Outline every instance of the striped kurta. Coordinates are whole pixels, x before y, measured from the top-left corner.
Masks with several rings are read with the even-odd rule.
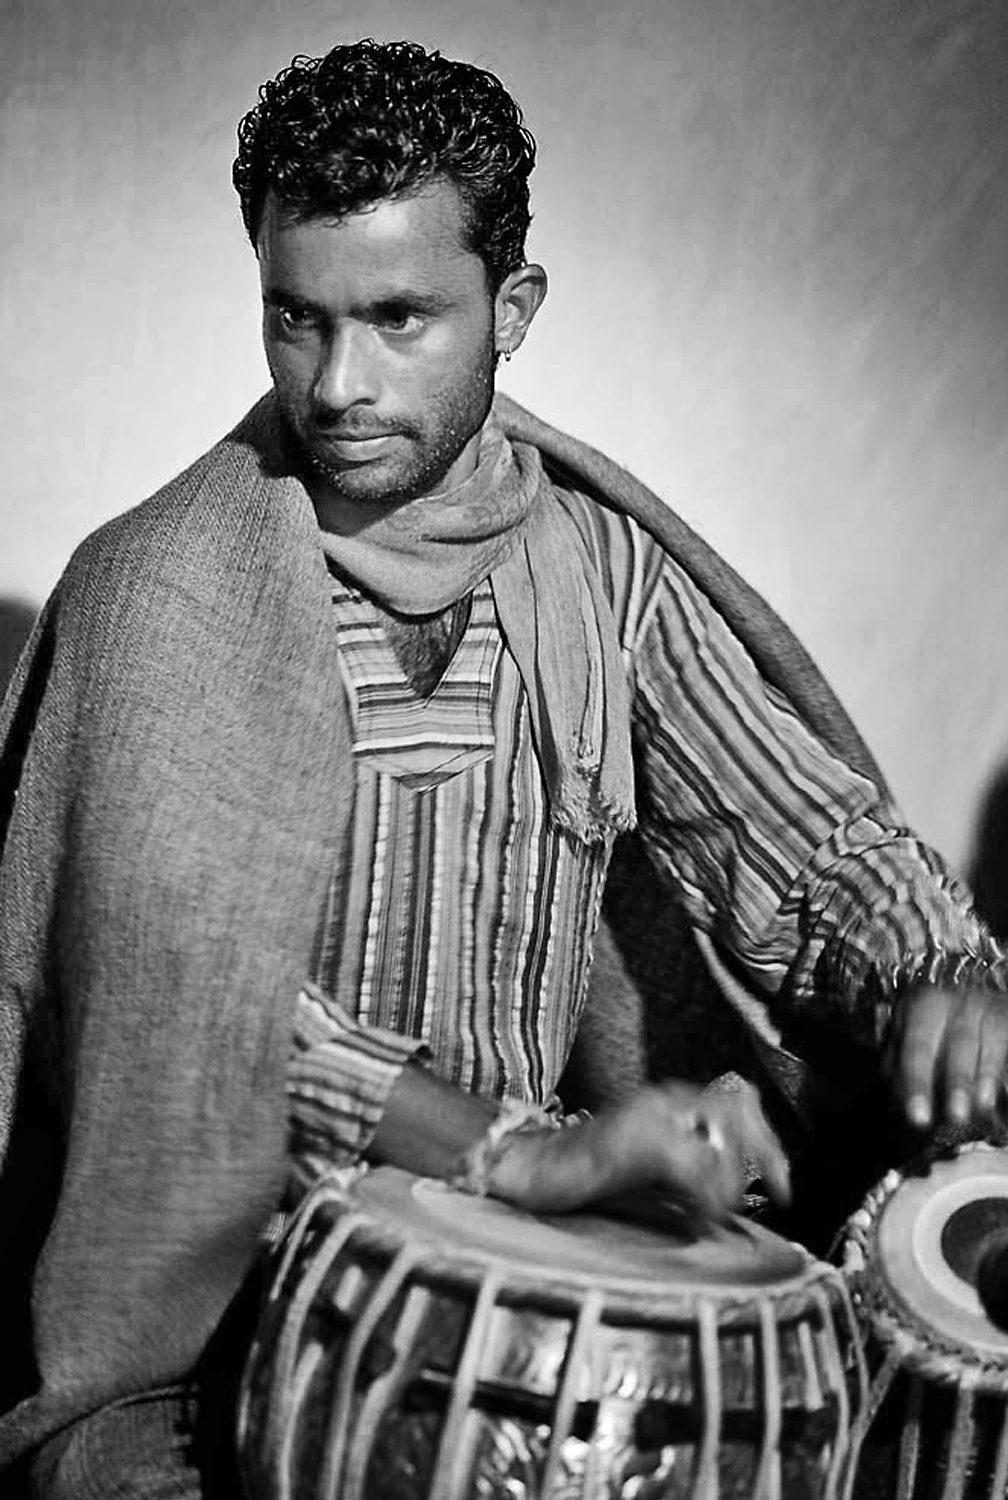
[[[413,692],[386,637],[381,615],[369,599],[334,577],[333,607],[354,743],[354,810],[347,842],[331,878],[311,976],[301,995],[289,1076],[293,1153],[309,1174],[326,1162],[350,1162],[366,1149],[402,1064],[413,1056],[469,1091],[552,1106],[584,1001],[610,845],[581,845],[552,825],[521,677],[502,637],[487,582],[475,590],[467,629],[441,681],[427,699]],[[639,820],[652,855],[674,880],[694,921],[742,965],[755,986],[791,1005],[827,1007],[861,1036],[879,1033],[892,998],[913,977],[1001,965],[1002,957],[939,858],[909,831],[875,785],[834,757],[765,683],[740,643],[688,578],[632,520],[578,497],[575,511],[611,605],[630,685]]]

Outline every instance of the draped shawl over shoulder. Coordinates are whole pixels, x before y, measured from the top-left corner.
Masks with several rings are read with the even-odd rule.
[[[37,626],[0,716],[0,1143],[6,1142],[27,1071],[58,1114],[61,1152],[56,1192],[39,1208],[48,1226],[34,1280],[33,1341],[40,1387],[0,1420],[0,1464],[87,1411],[127,1393],[160,1386],[189,1373],[247,1269],[285,1176],[284,1078],[293,999],[306,970],[318,909],[348,812],[348,734],[336,658],[327,573],[313,509],[301,484],[284,470],[276,404],[269,395],[224,440],[153,498],[96,532],[77,550]],[[638,518],[694,577],[749,647],[762,671],[837,751],[872,774],[870,757],[812,663],[769,608],[650,492],[602,456],[499,397],[496,413],[507,434],[538,447],[550,475]]]

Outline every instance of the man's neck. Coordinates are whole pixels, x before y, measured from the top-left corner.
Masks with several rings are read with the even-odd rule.
[[[419,617],[402,616],[384,609],[380,610],[386,632],[400,666],[410,685],[418,695],[425,698],[431,695],[446,672],[465,631],[471,609],[471,594],[437,614]]]

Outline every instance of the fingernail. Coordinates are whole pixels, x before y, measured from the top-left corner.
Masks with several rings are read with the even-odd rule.
[[[907,1105],[907,1114],[911,1124],[919,1128],[925,1128],[930,1122],[930,1108],[926,1096],[918,1093],[910,1098]]]
[[[977,1092],[979,1105],[981,1109],[988,1112],[993,1110],[996,1100],[996,1085],[993,1079],[986,1077],[980,1081]]]
[[[966,1123],[970,1115],[970,1098],[968,1092],[960,1087],[952,1090],[948,1102],[948,1112],[951,1119],[957,1123]]]

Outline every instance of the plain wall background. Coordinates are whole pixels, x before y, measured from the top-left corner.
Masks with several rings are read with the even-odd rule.
[[[293,56],[364,35],[413,38],[495,69],[518,97],[541,146],[529,251],[551,274],[548,304],[501,384],[545,416],[603,447],[653,485],[761,588],[807,641],[872,743],[910,818],[958,862],[967,858],[982,792],[1008,754],[1008,688],[999,650],[1008,633],[1008,526],[1005,515],[1008,294],[1008,7],[998,0],[625,0],[618,7],[587,0],[379,0],[336,7],[311,0],[180,0],[150,7],[117,0],[12,0],[0,21],[0,159],[3,490],[0,496],[0,596],[40,604],[74,544],[96,524],[150,492],[228,428],[265,387],[255,270],[229,181],[235,126],[260,84]]]

